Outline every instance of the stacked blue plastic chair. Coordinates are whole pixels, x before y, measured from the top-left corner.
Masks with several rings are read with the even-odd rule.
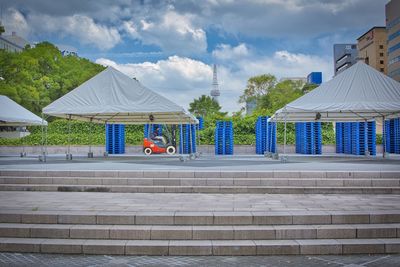
[[[268,125],[268,134],[267,151],[269,152],[276,153],[276,145],[277,139],[276,130],[277,132],[276,123],[274,122],[269,122]]]
[[[321,154],[322,150],[322,141],[321,122],[298,122],[295,124],[296,136],[296,153],[305,154]]]
[[[344,135],[344,123],[340,122],[337,122],[335,127],[336,135],[336,153],[344,153],[344,139],[343,141]]]
[[[259,116],[256,123],[256,154],[263,154],[266,152],[275,152],[275,150],[276,144],[275,146],[276,130],[275,123],[268,122],[268,116]]]
[[[371,121],[366,123],[368,124],[367,128],[367,136],[368,138],[367,142],[368,146],[368,150],[371,155],[376,155],[376,125],[375,121]]]
[[[400,118],[397,118],[385,121],[385,151],[388,153],[400,154]]]
[[[267,123],[268,117],[269,116],[259,116],[256,123],[256,154],[264,154],[266,150],[267,152],[268,140],[268,135],[269,131]]]
[[[233,153],[233,126],[232,121],[218,121],[216,122],[215,135],[215,154],[218,155],[232,155]]]
[[[365,153],[367,148],[370,155],[376,155],[376,123],[373,121],[369,122],[340,122],[336,123],[336,152],[340,153],[358,155],[365,155]]]
[[[197,129],[199,130],[203,130],[204,128],[204,121],[203,117],[197,117],[197,118],[199,122],[198,126],[197,124]]]
[[[121,154],[125,153],[125,125],[121,124],[106,124],[106,151],[110,154]]]
[[[344,132],[343,136],[343,140],[344,154],[352,154],[352,124],[349,122],[345,122],[347,123],[343,123],[343,132]]]
[[[179,139],[179,153],[182,154],[187,154],[196,153],[196,147],[197,149],[196,142],[196,125],[192,124],[193,125],[187,124],[180,124],[179,127],[180,138]]]
[[[145,138],[149,138],[150,134],[155,131],[155,129],[159,128],[160,129],[159,134],[163,134],[162,133],[163,128],[161,124],[145,124],[144,127],[144,136]]]

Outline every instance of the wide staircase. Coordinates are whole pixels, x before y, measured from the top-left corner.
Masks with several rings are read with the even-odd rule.
[[[273,255],[324,254],[369,254],[400,253],[400,203],[392,209],[382,208],[378,201],[374,207],[364,207],[361,203],[355,206],[349,203],[349,207],[334,207],[325,203],[318,206],[313,203],[303,209],[268,210],[252,209],[247,210],[239,203],[235,206],[216,203],[218,209],[198,207],[188,210],[179,209],[179,196],[190,195],[193,199],[212,196],[216,199],[223,194],[233,198],[239,194],[254,194],[277,193],[283,197],[308,194],[339,194],[344,197],[350,194],[388,198],[400,193],[400,172],[314,172],[310,171],[298,172],[281,171],[269,172],[182,171],[1,171],[0,191],[36,191],[28,194],[41,194],[41,191],[54,192],[60,191],[60,199],[67,194],[83,198],[91,194],[105,194],[122,198],[117,192],[153,194],[155,198],[158,194],[168,195],[177,206],[177,210],[153,208],[150,200],[148,210],[127,211],[122,205],[120,209],[93,210],[91,206],[73,207],[69,210],[27,209],[16,203],[0,210],[0,251],[21,252],[138,255]],[[271,201],[265,205],[276,205]],[[316,202],[322,197],[315,197]]]
[[[114,192],[137,193],[189,193],[236,194],[240,193],[251,194],[382,194],[400,194],[400,172],[374,172],[298,171],[256,171],[240,172],[218,171],[133,171],[129,172],[117,171],[2,171],[0,179],[0,191],[48,191],[71,192]]]

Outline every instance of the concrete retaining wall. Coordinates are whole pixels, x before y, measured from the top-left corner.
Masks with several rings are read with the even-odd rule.
[[[37,155],[41,154],[41,146],[0,146],[0,155],[17,155],[24,151],[30,155]],[[248,155],[255,154],[255,146],[249,145],[235,145],[234,150],[234,154],[244,154]],[[89,150],[89,146],[71,146],[70,150],[73,155],[86,155]],[[47,149],[48,154],[66,154],[67,146],[48,146]],[[142,146],[126,146],[125,150],[127,154],[135,154],[142,153]],[[214,154],[214,145],[201,145],[199,148],[199,152],[206,154]],[[105,151],[105,146],[92,146],[92,151],[94,154],[94,156],[101,156]],[[322,153],[335,153],[335,145],[322,145]],[[291,154],[295,153],[295,145],[286,145],[286,152]],[[283,145],[278,145],[278,152],[283,154]],[[377,152],[380,153],[382,152],[382,147],[380,144],[377,148]]]

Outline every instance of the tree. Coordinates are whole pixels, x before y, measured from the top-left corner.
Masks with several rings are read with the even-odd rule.
[[[244,91],[243,95],[239,98],[239,103],[246,103],[247,101],[254,100],[255,98],[256,102],[261,96],[265,95],[274,87],[276,83],[276,77],[270,74],[264,74],[262,75],[252,77],[248,80],[246,88]]]
[[[305,94],[311,91],[319,86],[319,85],[312,83],[310,84],[308,83],[304,85],[302,89],[302,92]]]
[[[21,53],[12,53],[4,50],[0,50],[0,83],[0,94],[8,96],[15,101],[35,113],[40,113],[43,107],[67,93],[98,73],[104,69],[103,66],[93,63],[88,60],[74,56],[63,57],[57,47],[48,42],[38,43],[34,48],[26,47]]]
[[[288,103],[298,98],[303,95],[302,89],[304,83],[297,81],[286,80],[275,85],[270,91],[267,95],[262,96],[259,100],[257,104],[257,110],[263,110],[267,113],[272,114],[277,110],[283,107]]]
[[[211,98],[210,96],[203,95],[197,99],[193,99],[195,100],[189,104],[190,108],[189,109],[190,112],[195,114],[196,115],[204,117],[208,115],[222,114],[224,114],[220,112],[221,107],[218,103],[218,102]]]

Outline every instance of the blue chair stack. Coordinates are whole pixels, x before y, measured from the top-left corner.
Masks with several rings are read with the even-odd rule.
[[[322,154],[322,139],[321,122],[298,122],[295,124],[296,136],[296,153],[303,154]]]
[[[371,122],[367,122],[367,136],[368,140],[367,141],[368,147],[368,151],[369,151],[371,155],[376,155],[376,125],[375,121],[369,121]]]
[[[389,153],[400,154],[400,118],[394,118],[396,119],[386,120],[385,123],[385,151]]]
[[[276,142],[276,124],[271,122],[268,122],[268,116],[259,116],[256,123],[256,154],[263,154],[266,152],[274,152],[275,154]]]
[[[197,129],[199,130],[203,130],[204,128],[204,121],[203,117],[197,117],[197,118],[199,122],[198,126],[197,124]]]
[[[179,133],[180,131],[179,140],[179,153],[182,154],[187,154],[196,153],[196,147],[197,149],[196,140],[196,125],[192,124],[183,124],[179,125]]]
[[[125,152],[125,125],[121,124],[106,124],[106,151],[110,154],[124,154]]]
[[[216,122],[215,135],[215,154],[218,155],[232,155],[233,153],[233,144],[234,146],[233,137],[233,126],[232,121],[218,121]]]
[[[368,149],[370,155],[376,155],[376,124],[373,120],[369,122],[340,122],[336,123],[336,153],[340,153],[358,155],[365,155],[366,149]]]

